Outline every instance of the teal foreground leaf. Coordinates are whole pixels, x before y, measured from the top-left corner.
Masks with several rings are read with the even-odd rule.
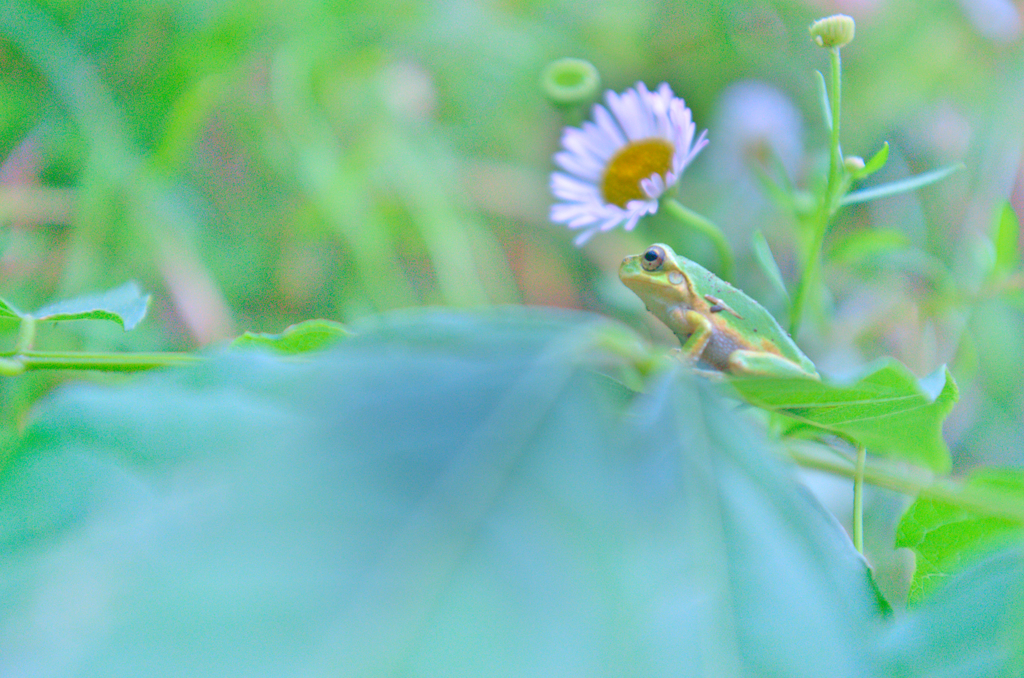
[[[55,321],[80,320],[108,320],[120,324],[124,330],[131,330],[145,317],[150,299],[148,294],[144,295],[135,282],[129,282],[119,287],[97,294],[83,296],[46,305],[31,314],[36,320]]]
[[[349,334],[342,324],[324,319],[313,319],[289,326],[279,335],[247,332],[235,339],[231,345],[240,348],[265,348],[281,354],[294,355],[324,350]]]
[[[881,649],[888,656],[889,676],[961,678],[999,678],[1024,675],[1024,545],[1018,543],[991,553],[950,578],[921,604],[912,609],[884,634]]]
[[[897,527],[896,546],[913,549],[916,556],[916,567],[911,584],[909,597],[911,601],[918,601],[967,565],[986,553],[1009,542],[1019,542],[1024,536],[1024,522],[1010,518],[981,514],[939,499],[919,498],[907,510]],[[966,485],[971,490],[984,493],[994,503],[1024,505],[1024,472],[1017,469],[988,469],[975,474]]]
[[[865,676],[880,612],[866,566],[836,522],[791,477],[790,471],[714,389],[680,368],[662,376],[640,397],[594,370],[609,363],[604,333],[625,330],[593,316],[503,309],[492,314],[411,314],[362,322],[347,340],[300,363],[253,351],[236,351],[189,368],[145,376],[123,388],[82,385],[63,389],[44,406],[0,478],[0,619],[11,632],[0,636],[0,675],[121,676],[240,675],[627,676],[730,675]]]
[[[364,321],[332,349],[295,362],[262,352],[234,350],[187,368],[147,374],[120,386],[66,385],[41,405],[0,473],[0,635],[0,676],[266,676],[793,676],[836,677],[1020,675],[1024,565],[1014,550],[961,575],[912,614],[893,619],[881,610],[865,564],[838,525],[793,479],[791,470],[770,452],[760,431],[714,388],[680,367],[653,377],[639,396],[603,375],[614,361],[606,334],[620,337],[627,330],[590,315],[508,308],[485,314],[411,313]]]
[[[800,426],[840,435],[865,446],[871,453],[920,465],[939,473],[947,473],[951,465],[948,449],[942,437],[942,423],[959,396],[953,378],[945,367],[920,382],[904,365],[889,358],[852,384],[821,382],[806,379],[734,378],[729,381],[748,402],[792,419]]]

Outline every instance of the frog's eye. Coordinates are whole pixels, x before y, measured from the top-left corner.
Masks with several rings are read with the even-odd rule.
[[[659,246],[652,246],[641,255],[641,265],[645,270],[650,271],[656,270],[664,263],[665,257],[665,252],[663,248]]]

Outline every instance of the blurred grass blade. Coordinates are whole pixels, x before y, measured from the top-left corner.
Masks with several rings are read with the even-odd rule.
[[[1020,266],[1019,238],[1020,232],[1019,221],[1009,200],[1007,200],[998,208],[998,212],[994,221],[992,239],[995,251],[995,260],[993,266],[992,274],[996,276],[1006,275]]]
[[[756,260],[770,282],[783,299],[789,302],[789,295],[781,272],[768,243],[761,230],[757,228],[752,235],[752,249]]]
[[[124,330],[131,330],[145,317],[150,299],[149,295],[143,295],[136,283],[129,282],[119,287],[102,293],[60,301],[44,306],[31,315],[38,320],[53,321],[82,320],[109,320],[120,324]]]
[[[961,162],[951,165],[893,182],[871,187],[848,193],[841,201],[841,205],[848,205],[862,203],[911,191],[937,182],[965,167]]]
[[[831,110],[827,88],[824,76],[820,71],[816,70],[816,82],[819,100],[825,125],[827,131],[831,132],[833,124]]]

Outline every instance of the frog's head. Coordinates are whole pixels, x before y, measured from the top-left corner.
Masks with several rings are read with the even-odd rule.
[[[651,308],[653,303],[660,302],[671,305],[683,300],[690,294],[688,277],[680,264],[679,258],[669,246],[660,243],[651,245],[642,254],[626,256],[620,265],[619,274],[620,280],[637,295]]]

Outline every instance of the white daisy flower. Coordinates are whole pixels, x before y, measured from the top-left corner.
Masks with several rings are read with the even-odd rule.
[[[643,215],[656,213],[660,196],[677,182],[686,166],[707,143],[705,130],[694,142],[695,127],[691,113],[682,99],[676,97],[666,82],[650,93],[642,82],[620,95],[609,90],[606,94],[607,108],[597,103],[593,108],[593,122],[584,122],[580,128],[566,127],[561,140],[563,150],[554,155],[554,162],[566,172],[552,172],[550,185],[553,195],[561,201],[551,207],[550,218],[554,223],[565,223],[570,229],[583,229],[574,242],[580,246],[599,231],[607,231],[623,223],[626,230],[632,230]]]

